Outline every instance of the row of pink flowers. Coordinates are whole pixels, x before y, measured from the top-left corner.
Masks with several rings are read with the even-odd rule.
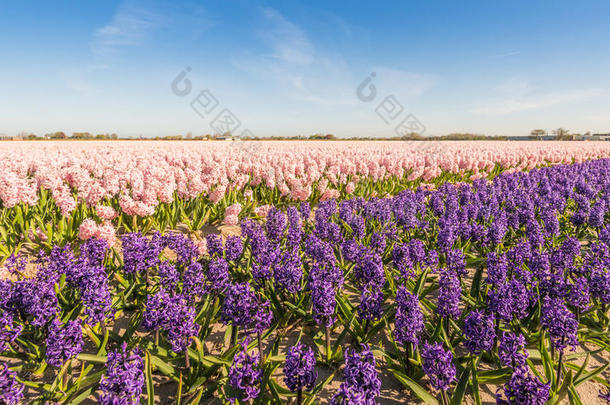
[[[117,199],[123,213],[144,217],[153,214],[158,203],[171,203],[176,196],[186,200],[204,196],[216,204],[231,190],[242,190],[247,200],[252,198],[252,187],[262,184],[279,190],[281,194],[297,201],[307,200],[316,188],[322,199],[337,197],[342,189],[351,194],[363,179],[380,180],[408,175],[410,179],[422,178],[426,183],[446,171],[454,173],[473,172],[473,178],[482,177],[497,164],[516,170],[530,169],[542,164],[556,164],[610,157],[610,142],[449,142],[361,141],[356,142],[270,141],[258,142],[254,148],[247,142],[163,142],[147,141],[97,142],[8,142],[0,144],[0,200],[5,208],[21,203],[36,205],[41,187],[49,192],[64,215],[70,214],[80,200],[94,208],[108,199]],[[107,208],[97,209],[98,217],[108,220],[115,216]],[[234,221],[235,214],[228,221]]]

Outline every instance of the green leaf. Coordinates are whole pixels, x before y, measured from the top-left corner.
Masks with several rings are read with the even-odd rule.
[[[150,358],[153,365],[158,368],[160,372],[169,377],[173,379],[174,381],[178,382],[179,380],[178,376],[174,368],[159,358],[153,355],[150,355]]]
[[[572,384],[572,379],[573,377],[571,369],[564,379],[561,386],[557,392],[547,403],[547,405],[552,405],[561,402],[565,397],[568,393],[568,389]]]
[[[77,359],[82,361],[95,363],[104,364],[105,364],[107,360],[107,356],[100,356],[91,354],[81,353],[77,355]]]
[[[460,378],[453,394],[450,401],[450,405],[458,405],[462,404],[465,392],[469,378],[471,369],[467,366],[462,372]]]
[[[176,405],[180,405],[181,404],[182,392],[183,380],[183,376],[181,372],[179,378],[177,391],[176,398]]]
[[[154,391],[154,385],[152,377],[152,368],[151,364],[150,353],[146,350],[145,364],[146,380],[147,396],[148,402],[147,400],[148,405],[154,405],[154,400],[155,396]]]
[[[545,340],[546,335],[543,333],[540,343],[540,349],[541,357],[547,381],[552,381],[551,385],[552,387],[555,379],[553,364],[552,360],[550,356],[546,347]]]
[[[418,398],[428,404],[433,405],[439,405],[438,400],[420,385],[403,373],[397,370],[391,370],[392,373],[398,381],[406,387],[410,389]]]
[[[509,368],[501,368],[503,369],[491,370],[487,370],[478,372],[478,378],[479,382],[484,383],[498,384],[503,383],[509,380],[512,374],[512,370]]]
[[[316,399],[315,397],[330,381],[334,378],[335,372],[333,372],[324,380],[314,387],[314,389],[308,394],[309,396],[305,402],[304,400],[304,405],[308,405],[312,403]]]
[[[200,402],[203,395],[204,391],[203,387],[200,387],[197,392],[199,393],[192,399],[192,401],[188,404],[191,405],[198,405]]]
[[[579,378],[583,373],[585,371],[589,361],[590,357],[589,353],[587,353],[587,355],[582,365],[574,376],[574,379],[575,381],[579,379]]]
[[[574,381],[574,385],[577,386],[596,376],[606,370],[610,365],[610,363],[606,363],[608,364],[603,365],[588,373],[584,375],[577,380]]]
[[[478,375],[477,366],[475,362],[471,362],[472,376],[471,386],[473,393],[473,397],[476,405],[481,405],[482,403],[480,396],[479,388]]]
[[[582,401],[578,393],[575,389],[573,385],[568,388],[568,397],[570,404],[571,405],[583,405]]]
[[[422,273],[418,279],[415,288],[414,293],[419,297],[421,297],[421,295],[423,288],[425,284],[426,278],[429,271],[429,267],[427,267]]]

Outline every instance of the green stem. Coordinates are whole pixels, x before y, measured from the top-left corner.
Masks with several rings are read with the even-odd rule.
[[[330,329],[327,325],[325,328],[325,334],[326,348],[326,352],[327,362],[330,363],[331,354],[330,351],[331,351],[330,346]]]
[[[446,390],[442,390],[441,392],[441,396],[443,404],[445,405],[449,405],[449,401],[448,399]]]
[[[556,387],[557,389],[560,385],[561,377],[562,366],[563,354],[564,350],[563,349],[559,351],[559,356],[557,370],[557,374]],[[561,342],[563,347],[563,345],[565,341],[565,337],[562,337],[562,338]]]
[[[412,343],[408,342],[406,346],[406,371],[408,376],[412,375],[411,374],[411,367],[410,360],[412,349]]]
[[[259,332],[257,333],[258,347],[260,360],[261,364],[262,364],[264,356],[264,352],[263,351],[261,333]]]
[[[231,346],[233,346],[237,343],[238,331],[238,327],[235,325],[233,325],[231,333]]]

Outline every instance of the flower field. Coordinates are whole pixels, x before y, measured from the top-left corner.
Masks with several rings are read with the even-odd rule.
[[[610,324],[610,142],[300,142],[296,141],[162,142],[67,142],[6,142],[0,145],[0,404],[286,404],[484,404],[588,404],[609,402]]]

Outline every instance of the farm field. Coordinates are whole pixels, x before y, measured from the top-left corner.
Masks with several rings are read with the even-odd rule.
[[[599,404],[610,402],[610,315],[610,142],[396,141],[94,141],[1,142],[0,152],[0,403],[12,404],[210,404],[400,404],[404,403]]]

